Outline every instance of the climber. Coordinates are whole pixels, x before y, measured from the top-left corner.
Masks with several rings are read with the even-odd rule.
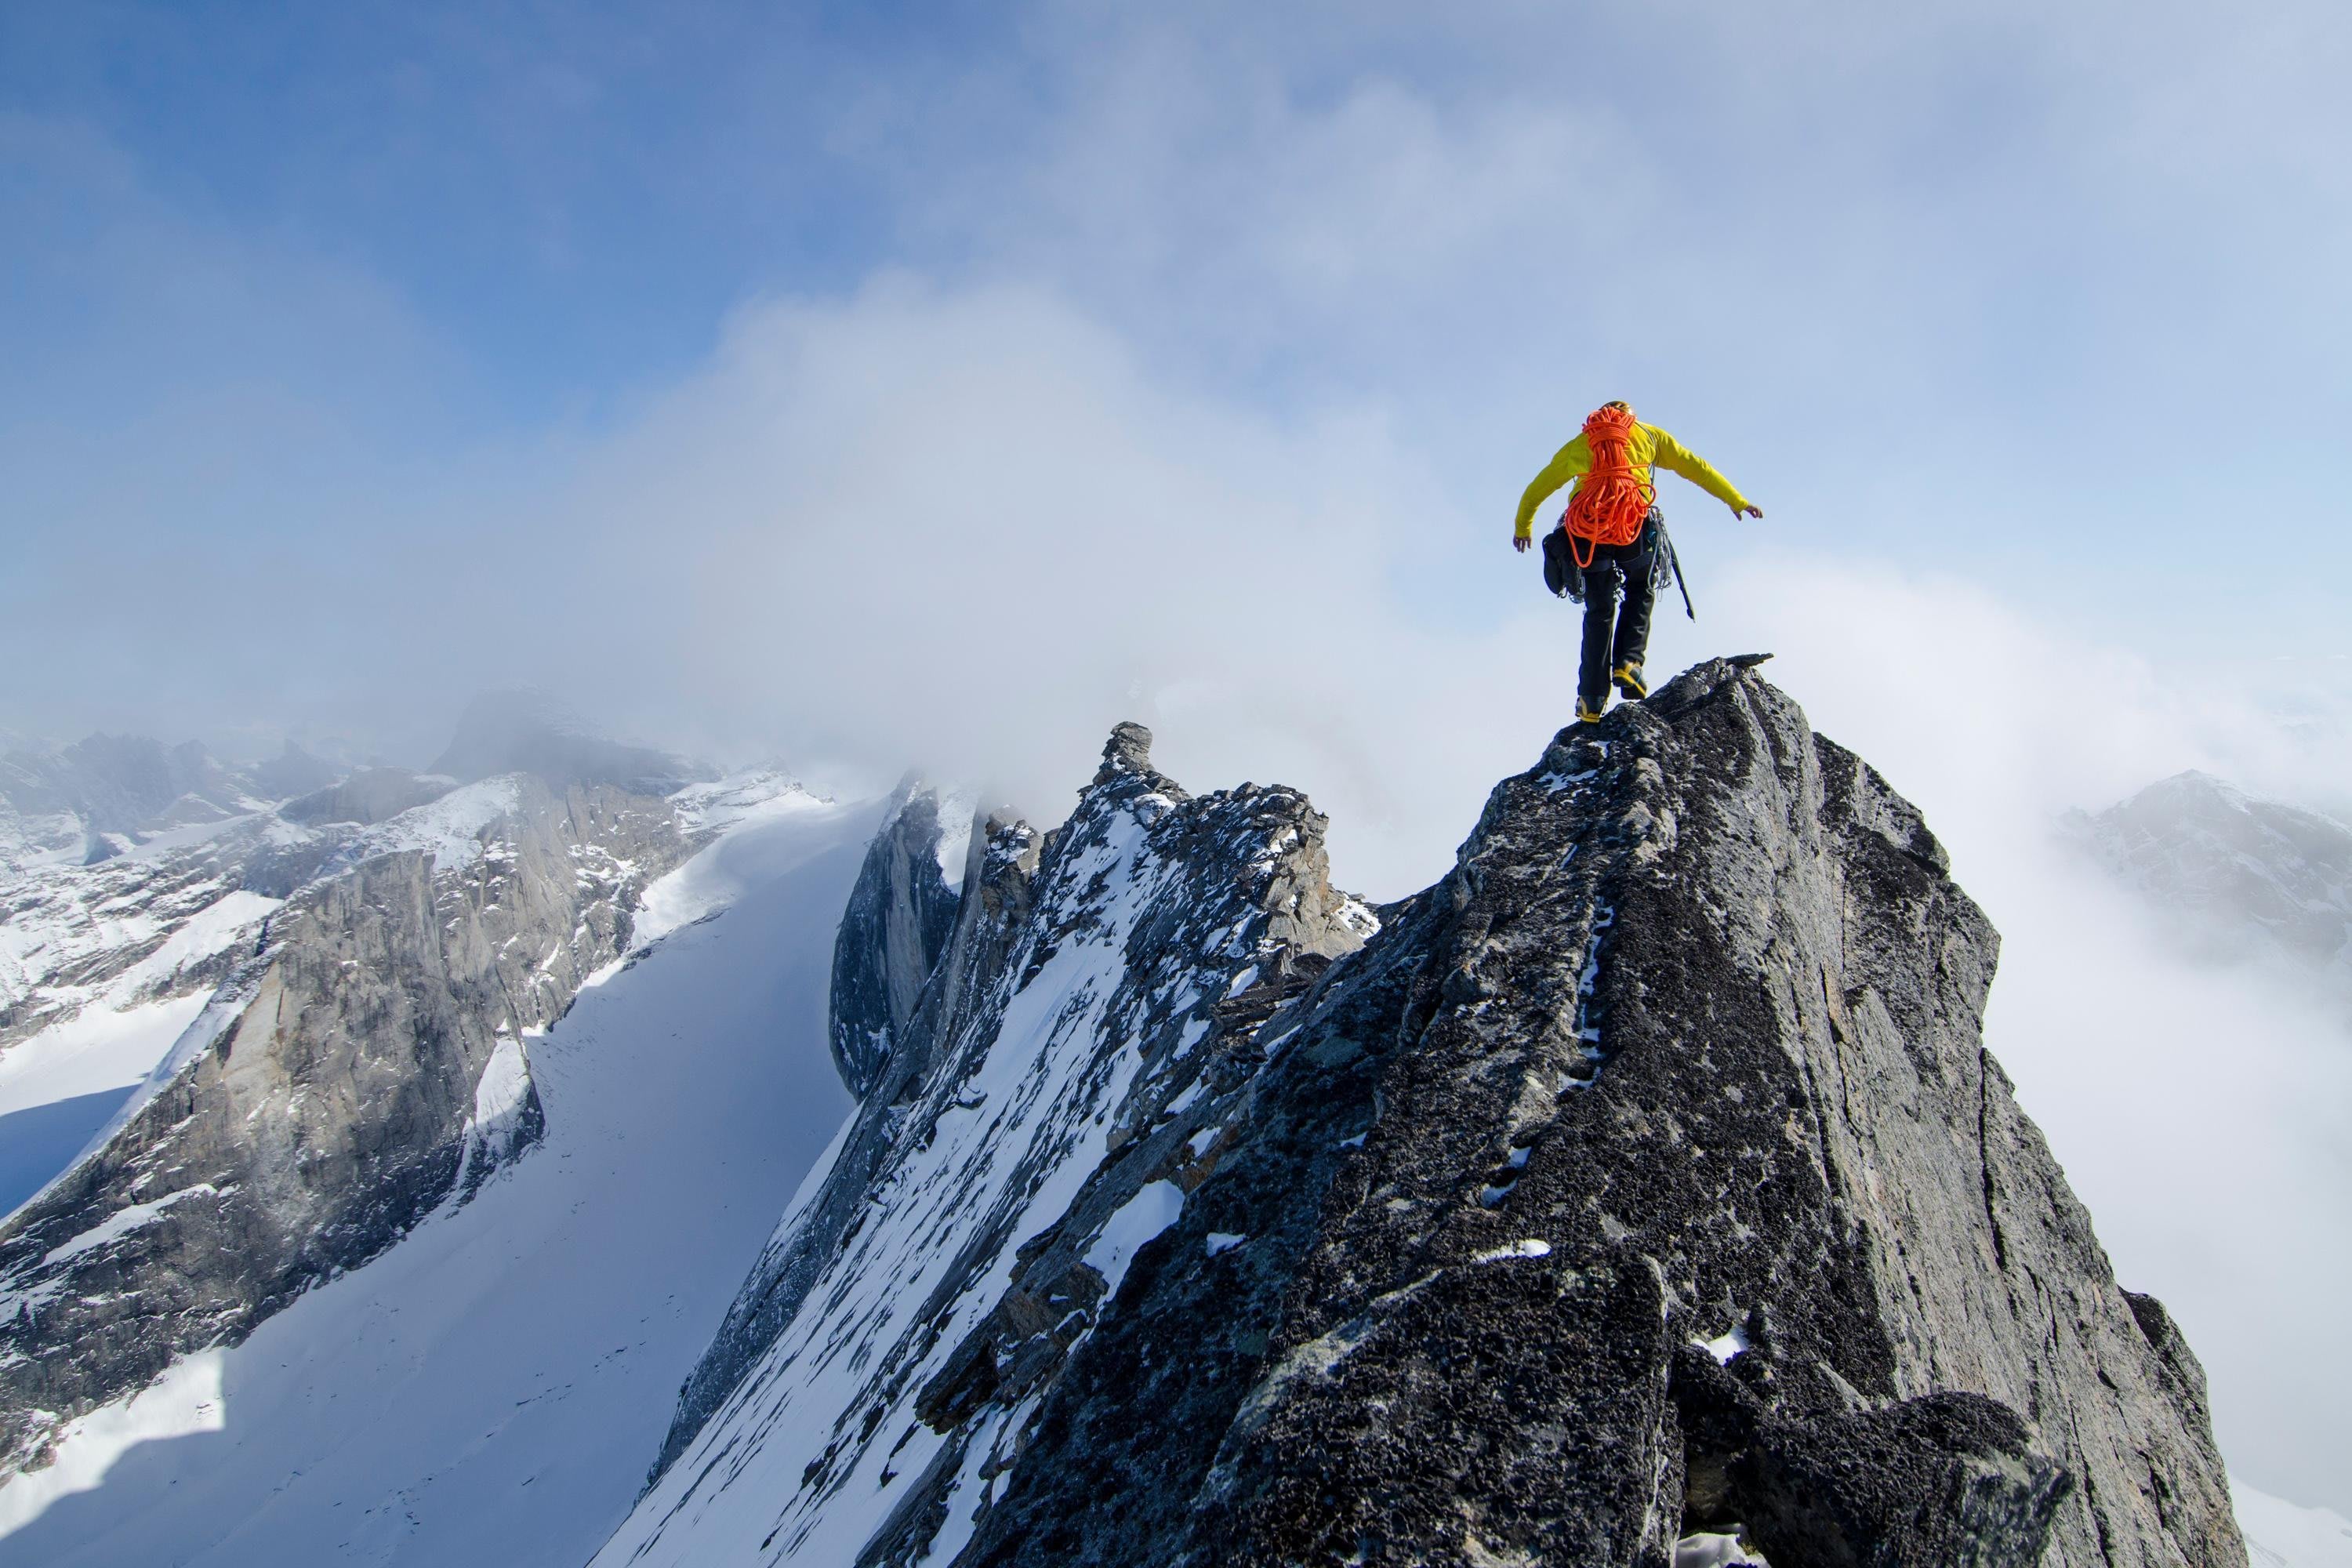
[[[1628,403],[1612,400],[1588,417],[1580,433],[1556,454],[1523,493],[1515,522],[1514,549],[1523,552],[1530,548],[1532,518],[1547,498],[1573,479],[1569,505],[1546,548],[1571,583],[1580,571],[1585,606],[1576,718],[1592,723],[1601,718],[1612,685],[1630,700],[1648,694],[1643,670],[1655,593],[1672,566],[1672,545],[1667,542],[1652,478],[1655,466],[1679,475],[1727,503],[1736,514],[1760,519],[1764,514],[1711,466],[1660,427],[1637,422]]]

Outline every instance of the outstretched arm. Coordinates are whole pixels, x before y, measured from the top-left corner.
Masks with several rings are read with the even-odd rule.
[[[1647,426],[1653,440],[1654,464],[1696,484],[1730,507],[1736,514],[1762,518],[1762,512],[1701,457],[1682,445],[1667,432],[1656,426]]]
[[[1549,496],[1591,468],[1590,447],[1581,433],[1561,448],[1524,490],[1516,516],[1514,534],[1515,548],[1524,552],[1532,538],[1532,520],[1537,510]]]

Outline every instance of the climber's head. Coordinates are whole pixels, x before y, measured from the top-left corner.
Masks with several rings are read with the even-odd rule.
[[[1625,439],[1637,423],[1631,405],[1623,400],[1612,400],[1597,407],[1586,419],[1583,428],[1587,439]]]

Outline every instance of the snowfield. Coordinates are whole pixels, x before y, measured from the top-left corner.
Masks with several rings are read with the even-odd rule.
[[[1120,1103],[1140,1059],[1131,1048],[1106,1054],[1103,1037],[1119,1032],[1105,1014],[1125,973],[1125,939],[1170,872],[1143,851],[1144,820],[1119,816],[1100,846],[1062,879],[1071,888],[1099,879],[1114,889],[1095,926],[1067,942],[1008,1005],[993,1047],[959,1085],[931,1085],[927,1100],[954,1089],[960,1104],[937,1117],[934,1138],[898,1163],[873,1196],[876,1220],[828,1266],[803,1311],[595,1560],[599,1565],[751,1561],[849,1563],[900,1500],[889,1482],[931,1464],[949,1439],[915,1418],[911,1407],[926,1375],[900,1378],[881,1419],[865,1423],[875,1441],[856,1445],[830,1485],[810,1488],[805,1478],[841,1454],[840,1429],[852,1413],[873,1401],[875,1369],[928,1346],[926,1368],[945,1358],[1004,1289],[1013,1260],[1009,1247],[957,1300],[945,1330],[925,1334],[919,1318],[951,1272],[969,1237],[1007,1205],[1022,1211],[1011,1232],[1023,1239],[1064,1212],[1107,1151],[1107,1108]],[[1129,1256],[1175,1213],[1160,1203],[1132,1216],[1113,1246]],[[966,1525],[976,1482],[956,1489],[959,1502],[929,1560],[949,1562],[956,1531]],[[985,1461],[993,1432],[970,1446],[973,1468]],[[1044,1176],[1033,1192],[1015,1190],[1034,1163]],[[776,1229],[781,1243],[802,1216],[797,1205]]]
[[[117,1008],[90,1007],[0,1054],[0,1217],[14,1211],[78,1160],[114,1121],[124,1105],[205,1008],[207,992]]]
[[[669,1422],[677,1391],[793,1190],[852,1109],[825,1047],[824,1010],[834,930],[879,810],[771,796],[724,815],[721,837],[647,892],[647,905],[692,915],[591,984],[559,1025],[514,1047],[539,1088],[548,1123],[544,1143],[373,1262],[315,1290],[263,1324],[244,1344],[187,1358],[159,1384],[75,1423],[51,1467],[0,1485],[0,1561],[49,1564],[491,1563],[506,1568],[579,1568],[627,1515]],[[463,856],[470,801],[436,811],[420,847]],[[478,1118],[497,1120],[503,1080],[484,1083]]]
[[[2245,1538],[2251,1568],[2352,1568],[2352,1521],[2325,1508],[2304,1508],[2257,1490],[2232,1477],[2231,1486],[2233,1508]]]

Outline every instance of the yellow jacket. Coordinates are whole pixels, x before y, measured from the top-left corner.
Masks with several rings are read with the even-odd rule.
[[[1663,468],[1696,484],[1739,513],[1752,504],[1715,468],[1661,427],[1637,423],[1628,445],[1630,458],[1636,468]],[[1530,538],[1533,516],[1549,497],[1573,479],[1580,483],[1591,467],[1591,455],[1586,437],[1580,433],[1559,451],[1524,491],[1514,525],[1517,538]]]

